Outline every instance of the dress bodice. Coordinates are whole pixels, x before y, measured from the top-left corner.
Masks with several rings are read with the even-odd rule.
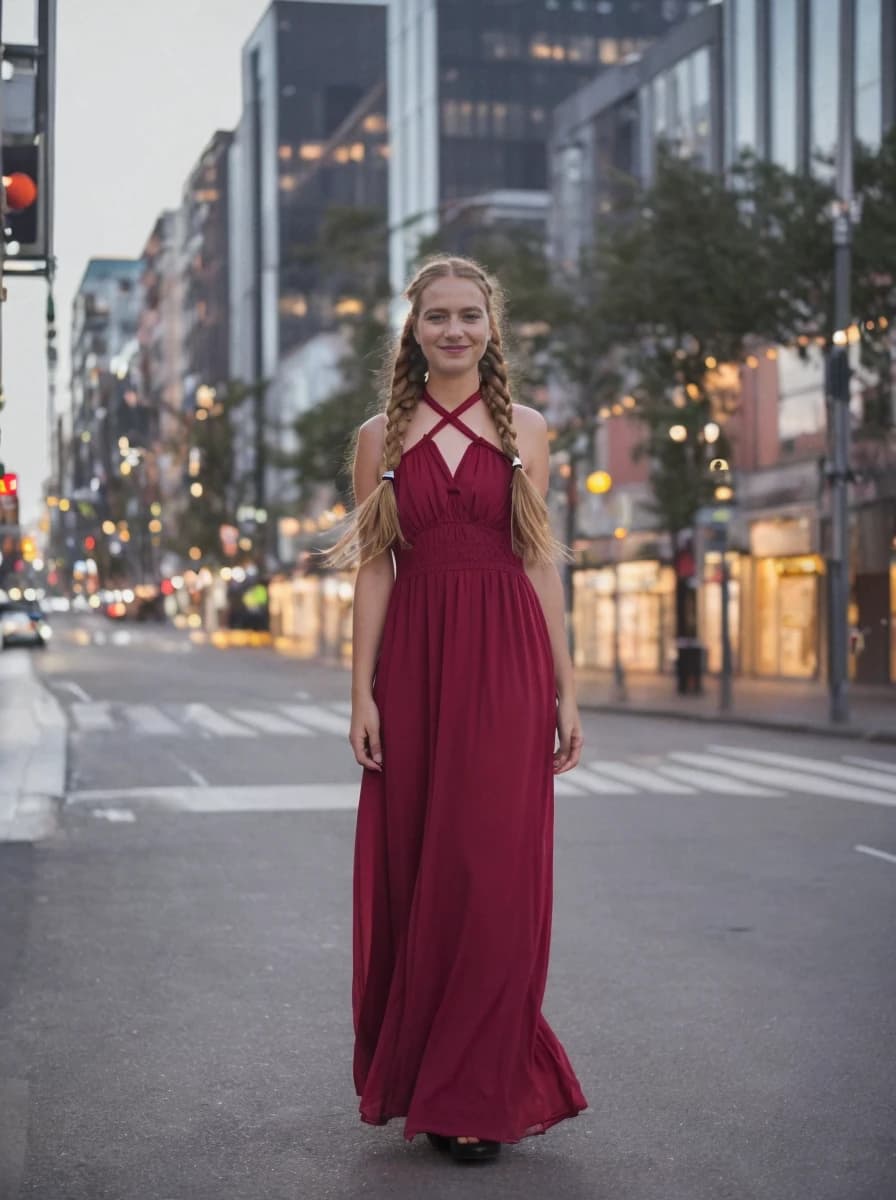
[[[511,528],[511,489],[513,468],[504,451],[470,429],[459,417],[479,399],[478,391],[450,413],[425,392],[423,400],[441,416],[441,420],[402,454],[394,479],[399,516],[403,533],[412,546],[395,550],[399,577],[417,572],[474,567],[522,571],[522,559],[512,551]],[[453,473],[434,438],[447,423],[464,433],[470,439]]]

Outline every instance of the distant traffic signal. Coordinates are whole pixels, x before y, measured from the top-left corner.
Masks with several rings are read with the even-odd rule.
[[[35,145],[7,145],[2,150],[5,203],[4,236],[7,246],[7,254],[13,257],[24,258],[39,257],[43,255],[39,197],[40,191],[40,148]]]

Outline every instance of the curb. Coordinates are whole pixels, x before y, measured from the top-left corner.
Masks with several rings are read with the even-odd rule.
[[[5,651],[0,660],[0,780],[0,842],[17,841],[33,842],[50,836],[56,831],[65,793],[67,758],[67,724],[62,707],[38,678],[30,655],[14,658],[6,657],[17,652]]]
[[[647,706],[633,706],[626,703],[579,700],[579,708],[586,711],[622,715],[700,722],[711,725],[734,725],[770,731],[832,736],[848,740],[896,745],[896,730],[876,728],[865,729],[854,726],[839,726],[821,722],[768,718],[744,714],[695,712]]]

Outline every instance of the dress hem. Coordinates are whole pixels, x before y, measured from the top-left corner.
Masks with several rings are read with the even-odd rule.
[[[506,1144],[516,1144],[527,1137],[545,1134],[553,1126],[564,1120],[575,1118],[588,1108],[588,1104],[560,1112],[528,1126],[525,1131],[517,1136],[494,1138],[490,1138],[486,1134],[478,1135],[483,1140],[494,1140]],[[437,1127],[444,1122],[435,1121],[433,1125],[422,1125],[409,1131],[406,1127],[403,1137],[410,1142],[421,1133],[429,1132],[449,1137],[464,1135],[447,1132]],[[379,1127],[384,1126],[394,1119],[406,1118],[407,1114],[403,1112],[396,1112],[374,1117],[360,1111],[360,1118],[363,1123]]]

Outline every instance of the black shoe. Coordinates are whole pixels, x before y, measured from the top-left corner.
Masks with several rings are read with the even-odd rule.
[[[501,1145],[500,1141],[482,1140],[475,1142],[460,1143],[456,1137],[451,1137],[450,1142],[450,1152],[455,1161],[466,1162],[481,1162],[494,1160],[499,1156]]]
[[[427,1132],[426,1136],[433,1147],[439,1151],[446,1152],[450,1149],[450,1144],[451,1140],[448,1136]]]

